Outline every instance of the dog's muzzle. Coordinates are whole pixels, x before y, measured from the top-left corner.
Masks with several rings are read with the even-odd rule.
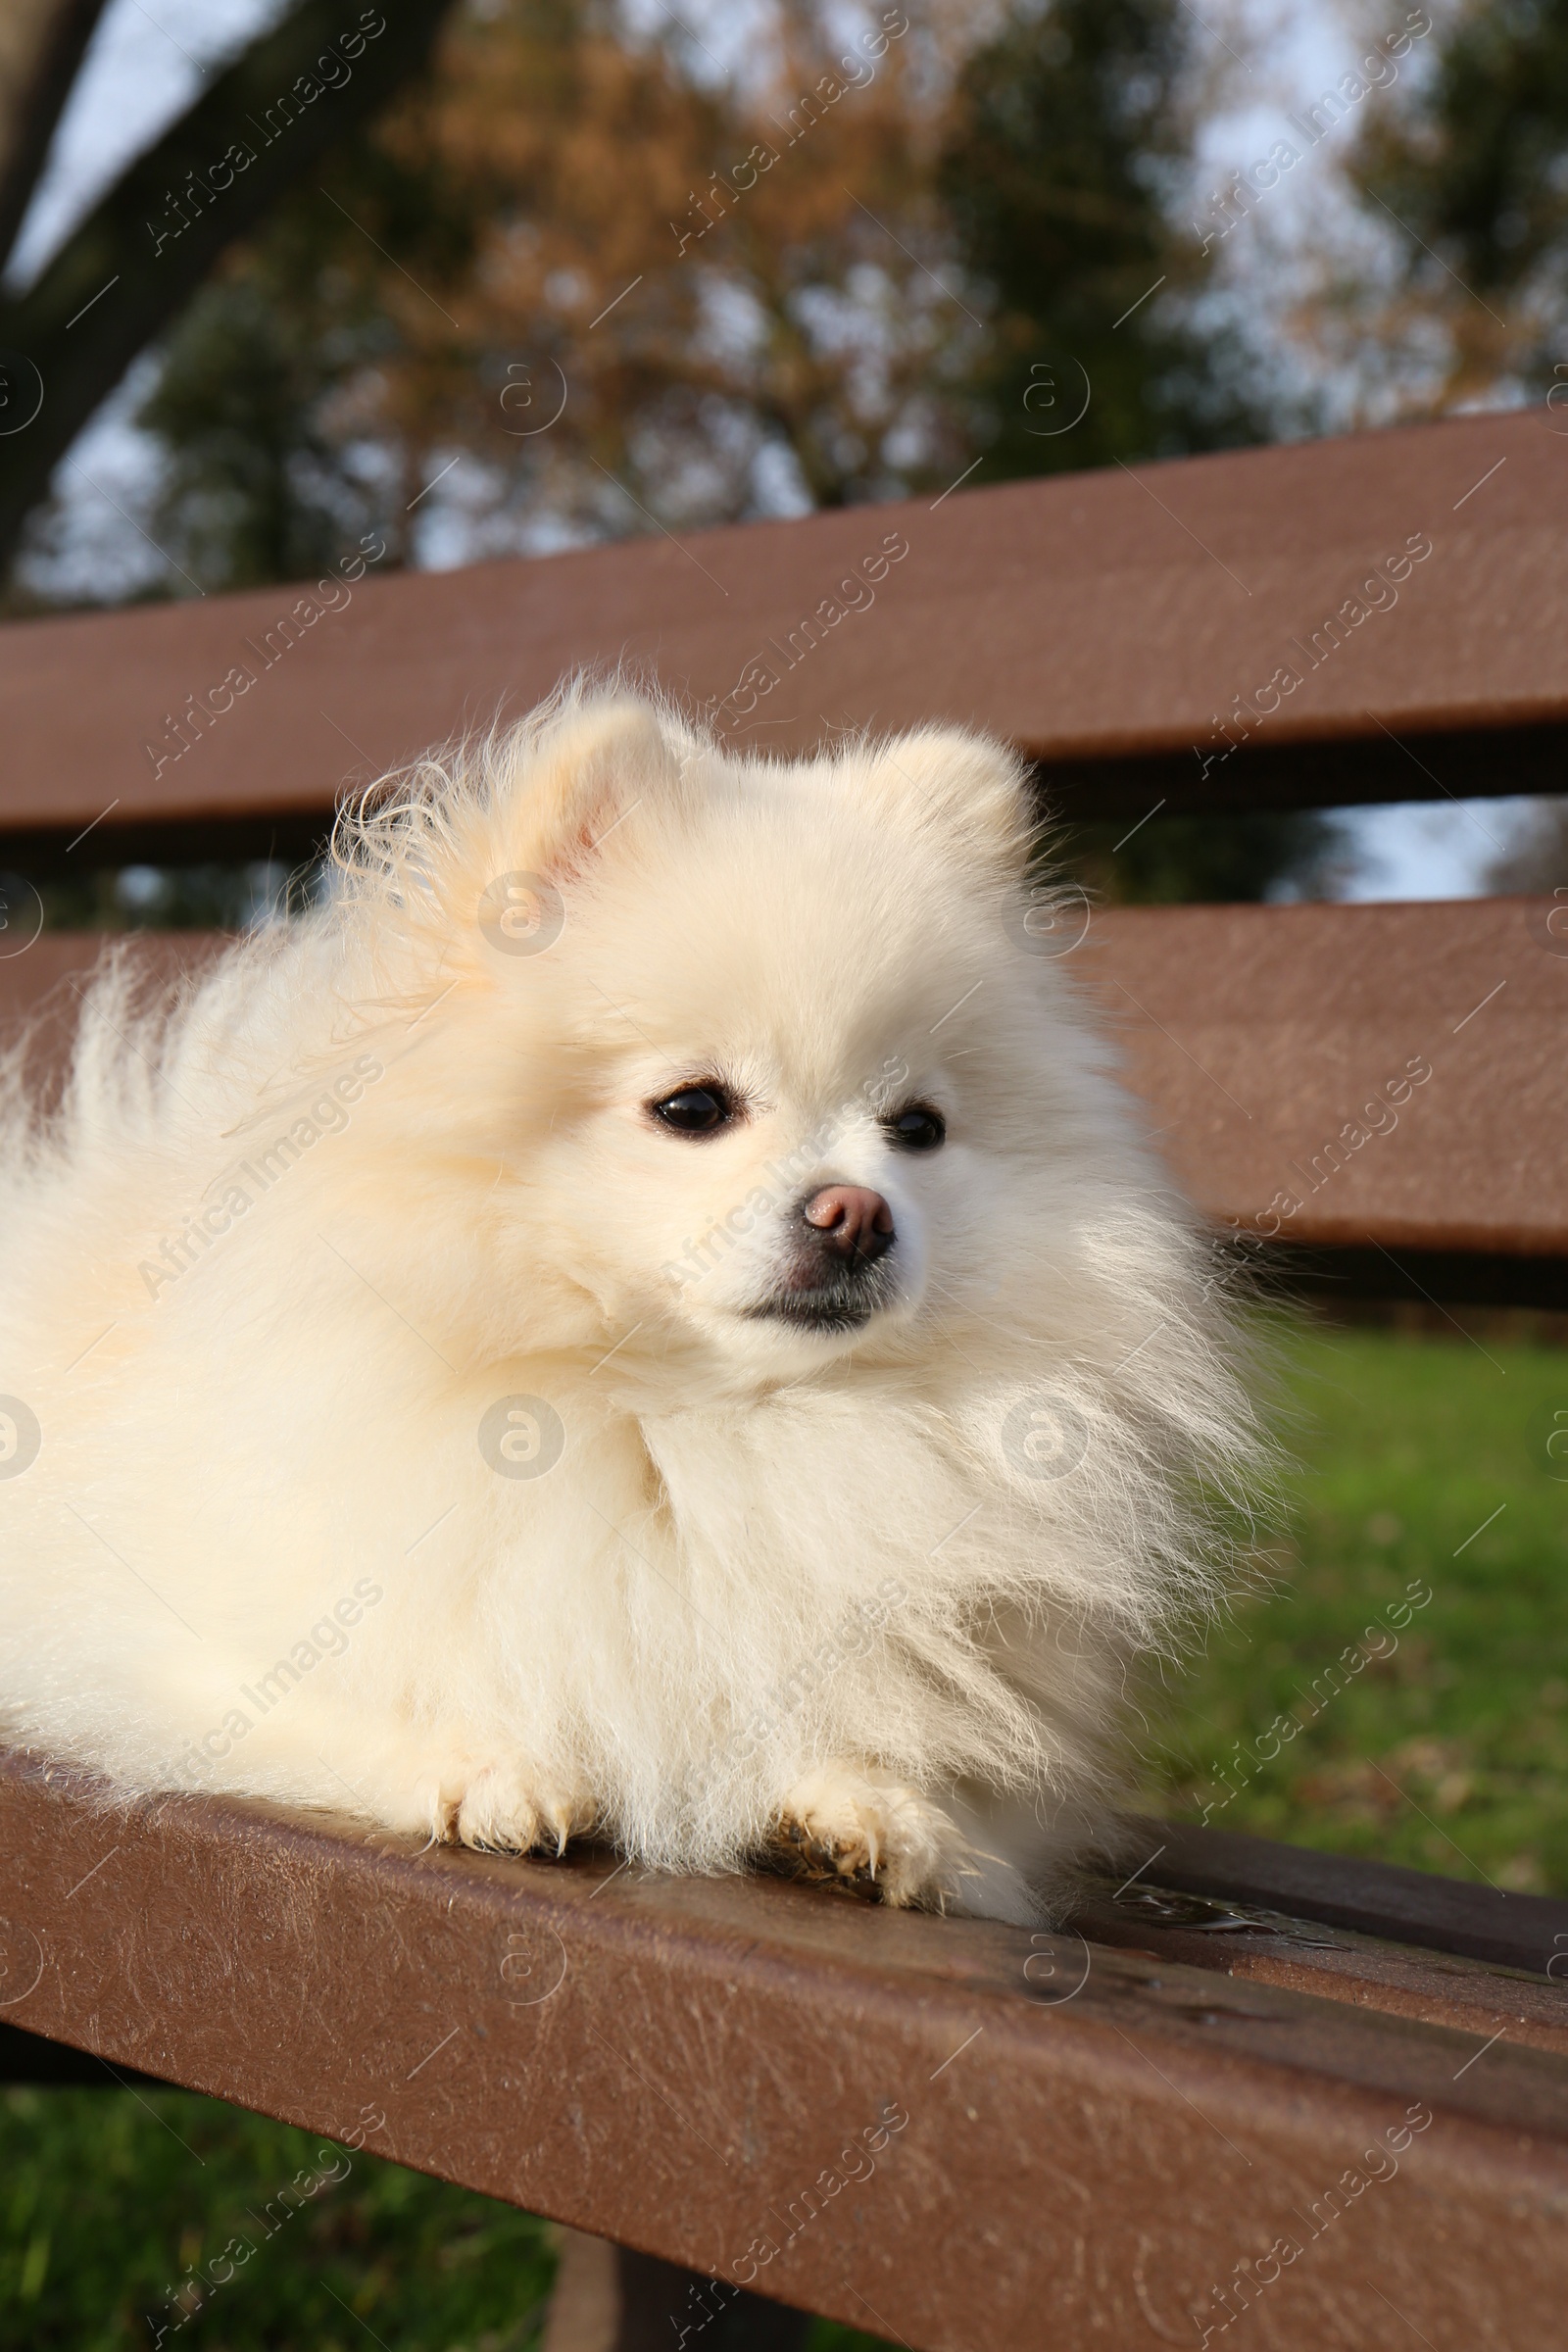
[[[804,1329],[824,1332],[855,1330],[894,1303],[898,1290],[895,1257],[897,1238],[892,1210],[882,1196],[865,1188],[837,1183],[820,1189],[801,1202],[788,1261],[779,1285],[767,1300],[750,1310],[754,1318],[779,1320]]]

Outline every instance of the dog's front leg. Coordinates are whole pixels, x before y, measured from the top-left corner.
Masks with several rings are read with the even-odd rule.
[[[446,1732],[436,1729],[368,1737],[335,1768],[329,1754],[321,1755],[338,1788],[351,1793],[360,1809],[389,1829],[427,1836],[432,1840],[498,1852],[564,1851],[568,1840],[591,1831],[601,1810],[593,1793],[571,1773],[538,1766],[507,1740],[456,1726]]]
[[[931,1798],[872,1764],[838,1759],[813,1770],[789,1788],[782,1801],[772,1843],[774,1858],[793,1875],[841,1882],[893,1905],[932,1909],[966,1908],[965,1882],[975,1874],[968,1841],[949,1814]]]

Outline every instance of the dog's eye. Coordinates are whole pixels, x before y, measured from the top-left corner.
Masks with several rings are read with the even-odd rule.
[[[927,1104],[911,1104],[883,1122],[890,1141],[899,1149],[913,1152],[933,1151],[942,1145],[946,1136],[946,1124],[940,1113]]]
[[[671,1130],[684,1135],[703,1135],[712,1133],[728,1123],[734,1116],[734,1102],[721,1088],[710,1086],[693,1086],[683,1088],[650,1106],[654,1116]]]

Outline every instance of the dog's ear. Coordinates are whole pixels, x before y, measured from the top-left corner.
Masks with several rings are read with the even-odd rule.
[[[1013,863],[1026,850],[1036,823],[1024,761],[1004,745],[985,736],[960,729],[931,727],[894,738],[870,751],[869,789],[874,798],[902,822],[917,830],[937,832],[963,853]]]
[[[655,706],[631,693],[605,693],[568,703],[552,714],[519,759],[510,793],[518,863],[560,881],[590,866],[606,837],[642,800],[676,788],[682,762]]]

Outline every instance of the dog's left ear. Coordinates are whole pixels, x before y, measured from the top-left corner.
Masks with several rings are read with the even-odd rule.
[[[870,752],[869,790],[899,820],[917,829],[937,831],[960,852],[1012,864],[1024,854],[1036,824],[1024,761],[1007,747],[985,736],[963,730],[931,727],[892,739]]]
[[[639,697],[621,691],[569,702],[550,717],[524,754],[514,789],[518,863],[561,881],[592,864],[606,836],[645,798],[676,788],[680,773],[680,759],[655,706]]]

